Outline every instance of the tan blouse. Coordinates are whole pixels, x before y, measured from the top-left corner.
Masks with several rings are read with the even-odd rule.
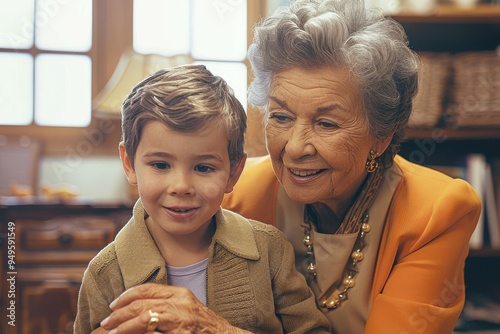
[[[289,199],[281,185],[278,194],[278,205],[276,215],[277,228],[281,229],[293,245],[296,255],[296,266],[306,277],[310,286],[319,301],[325,292],[334,285],[339,289],[343,289],[342,284],[344,270],[358,234],[323,234],[312,230],[311,235],[313,241],[315,258],[317,266],[317,276],[314,278],[306,272],[307,264],[305,258],[306,248],[303,242],[304,236],[303,223],[300,218],[304,216],[304,205]],[[367,244],[363,251],[364,259],[357,264],[359,272],[355,277],[355,286],[348,291],[348,300],[344,302],[335,310],[323,309],[333,326],[333,333],[363,333],[371,306],[371,290],[377,254],[388,209],[397,186],[401,180],[401,170],[394,164],[385,174],[381,187],[369,211],[371,231],[364,237]]]

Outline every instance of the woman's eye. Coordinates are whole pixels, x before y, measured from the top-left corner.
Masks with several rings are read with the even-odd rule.
[[[321,121],[317,123],[321,126],[321,127],[330,129],[333,128],[337,128],[338,126],[334,123],[325,121]]]
[[[205,165],[197,165],[195,168],[196,171],[198,172],[205,173],[209,172],[213,170],[213,168]]]
[[[269,119],[272,119],[277,121],[281,123],[287,122],[290,118],[288,116],[281,114],[270,114],[269,117]]]
[[[163,162],[155,162],[150,165],[157,169],[162,170],[164,170],[168,168],[170,166],[167,163]]]

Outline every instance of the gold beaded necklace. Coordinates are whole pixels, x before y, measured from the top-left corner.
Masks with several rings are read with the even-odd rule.
[[[357,264],[364,259],[363,250],[366,246],[365,236],[370,232],[371,227],[368,223],[369,219],[368,209],[373,202],[377,191],[383,178],[385,168],[377,168],[374,172],[369,175],[357,199],[336,233],[338,234],[351,233],[359,233],[353,247],[350,258],[345,267],[346,275],[342,282],[343,288],[338,290],[334,285],[326,292],[325,297],[319,303],[321,307],[329,309],[336,309],[340,304],[348,299],[348,290],[354,287],[355,283],[355,277],[359,272]],[[313,241],[311,237],[311,231],[313,224],[312,218],[306,210],[304,221],[304,238],[303,242],[306,247],[306,254],[307,270],[309,274],[315,278],[317,274]]]
[[[327,294],[327,297],[320,301],[320,306],[324,308],[333,309],[337,308],[342,302],[348,299],[347,291],[355,286],[355,277],[358,272],[357,263],[363,260],[364,256],[362,251],[366,245],[365,236],[372,229],[368,223],[369,217],[368,210],[366,210],[361,220],[361,228],[359,232],[352,251],[350,260],[346,266],[347,274],[343,281],[343,290],[336,289],[331,293]],[[311,231],[312,225],[310,221],[306,220],[308,222],[304,232],[305,236],[303,241],[305,246],[307,247],[306,257],[308,273],[313,276],[317,276],[317,270],[315,262],[313,243],[311,236]]]

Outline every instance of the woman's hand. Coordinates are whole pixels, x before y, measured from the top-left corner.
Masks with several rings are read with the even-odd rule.
[[[108,334],[109,332],[109,331],[102,328],[103,327],[98,327],[98,328],[91,332],[91,334]],[[157,332],[147,332],[150,333],[157,334],[161,334],[163,333]]]
[[[180,287],[149,283],[129,289],[109,305],[112,310],[112,314],[101,322],[101,326],[112,334],[116,333],[123,334],[144,334],[152,317],[150,311],[158,314],[158,323],[156,327],[156,332],[169,333],[249,333],[231,326],[228,322],[200,303],[190,290]]]

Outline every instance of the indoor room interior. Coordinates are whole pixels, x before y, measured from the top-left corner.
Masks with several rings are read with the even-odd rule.
[[[192,63],[203,64],[227,81],[247,111],[248,125],[245,150],[250,157],[266,156],[265,137],[261,111],[247,104],[246,94],[252,75],[246,52],[252,38],[252,27],[288,0],[27,0],[16,2],[0,0],[0,125],[0,285],[1,333],[10,334],[40,333],[72,333],[78,293],[83,273],[90,259],[109,243],[128,220],[139,192],[127,182],[119,157],[118,145],[121,136],[120,109],[125,96],[135,84],[157,69]],[[411,48],[419,53],[423,65],[419,75],[419,90],[415,100],[405,143],[401,147],[400,154],[410,161],[435,168],[453,177],[465,179],[478,191],[483,205],[482,214],[470,242],[465,271],[467,297],[463,313],[456,326],[456,333],[500,334],[500,0],[366,0],[366,5],[376,7],[400,23],[406,30]],[[4,313],[13,299],[16,305],[16,326],[8,326]],[[9,275],[16,272],[15,299],[9,296]],[[9,269],[8,247],[15,243],[15,267]],[[14,225],[16,238],[10,242],[8,236]]]

